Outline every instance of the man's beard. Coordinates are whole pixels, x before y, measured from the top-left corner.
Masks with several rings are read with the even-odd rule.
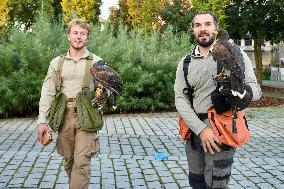
[[[197,38],[196,38],[198,45],[200,45],[202,47],[207,47],[211,45],[212,45],[215,40],[215,35],[213,34],[212,38],[210,35],[209,41],[205,40],[200,40],[199,37],[200,35],[204,35],[208,34],[205,32],[201,32]]]
[[[72,48],[76,50],[80,50],[84,48],[85,46],[86,45],[79,46],[79,47],[74,45],[71,43]]]

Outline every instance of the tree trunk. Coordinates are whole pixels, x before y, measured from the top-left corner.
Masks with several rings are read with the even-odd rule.
[[[263,68],[262,59],[261,42],[261,41],[258,36],[257,33],[256,36],[255,34],[253,38],[254,40],[254,53],[256,69],[256,77],[259,84],[262,85],[262,79],[261,77]]]

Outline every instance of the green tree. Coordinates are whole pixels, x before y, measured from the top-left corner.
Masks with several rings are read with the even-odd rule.
[[[162,25],[161,27],[162,33],[169,25],[173,27],[173,32],[178,33],[184,32],[188,32],[189,31],[190,23],[192,19],[193,15],[193,13],[191,9],[192,4],[186,4],[179,0],[175,0],[171,1],[165,1],[163,9],[160,11],[160,15],[162,20]]]
[[[101,3],[102,5],[101,0],[62,0],[62,2],[61,2],[63,14],[64,22],[68,22],[73,18],[74,14],[78,17],[81,18],[85,19],[94,23],[98,23],[99,21],[100,9]]]
[[[27,30],[31,28],[31,27],[35,22],[36,16],[39,11],[45,12],[48,17],[52,17],[53,16],[53,12],[52,1],[54,0],[39,0],[41,1],[35,0],[2,0],[0,4],[0,30],[1,38],[3,39],[8,38],[9,32],[11,27],[14,26],[18,26],[25,30]]]
[[[117,31],[120,24],[120,23],[127,27],[129,30],[132,29],[131,20],[131,18],[129,14],[128,13],[128,9],[127,0],[119,0],[118,3],[118,7],[114,6],[110,8],[110,14],[108,19],[109,23],[111,23],[114,27]]]
[[[249,33],[254,41],[254,51],[256,67],[256,75],[259,83],[261,84],[261,74],[263,69],[262,60],[262,55],[261,46],[265,41],[269,41],[273,43],[276,43],[284,39],[284,1],[266,0],[250,0],[246,1],[242,0],[234,0],[226,9],[227,18],[227,22],[229,25],[228,29],[231,33],[232,37],[236,39],[239,39]]]
[[[226,7],[230,4],[231,0],[192,0],[193,6],[193,10],[197,12],[202,11],[209,11],[216,15],[218,19],[220,27],[222,28],[226,28],[227,26],[226,19],[226,15],[225,11]]]
[[[112,8],[111,11],[111,15],[109,19],[110,22],[114,24],[121,23],[125,25],[130,29],[137,27],[141,28],[145,31],[149,31],[153,29],[159,29],[160,25],[159,20],[159,13],[162,6],[163,5],[162,0],[119,0],[119,8]]]
[[[0,37],[1,35],[0,39],[6,37],[4,37],[7,32],[8,25],[9,23],[9,14],[8,16],[10,9],[10,7],[8,5],[8,0],[3,0],[1,4],[0,5]]]

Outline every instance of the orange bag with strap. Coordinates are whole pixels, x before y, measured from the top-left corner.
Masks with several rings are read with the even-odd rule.
[[[178,119],[179,127],[179,133],[182,140],[185,141],[190,138],[190,132],[191,132],[189,128],[186,124],[181,116],[179,115]]]
[[[230,110],[220,114],[217,114],[217,113],[214,108],[210,108],[208,111],[208,118],[210,122],[215,134],[222,142],[223,143],[235,148],[247,143],[250,138],[250,133],[248,129],[247,122],[243,111],[239,111],[234,113]]]

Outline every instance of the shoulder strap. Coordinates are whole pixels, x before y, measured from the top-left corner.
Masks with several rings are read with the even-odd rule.
[[[189,55],[187,55],[183,62],[183,67],[184,77],[187,87],[183,89],[183,92],[184,94],[189,96],[189,101],[190,99],[191,106],[193,106],[193,96],[192,96],[194,91],[193,90],[193,89],[189,84],[187,76],[188,76],[188,67],[191,61],[191,54]]]
[[[85,70],[85,74],[83,83],[82,90],[87,89],[89,89],[89,87],[91,76],[90,70],[93,64],[93,55],[91,52],[88,57],[87,57]]]
[[[62,69],[64,61],[64,56],[60,56],[60,58],[57,66],[56,79],[56,90],[57,92],[60,91],[61,85],[62,79],[61,81]]]

